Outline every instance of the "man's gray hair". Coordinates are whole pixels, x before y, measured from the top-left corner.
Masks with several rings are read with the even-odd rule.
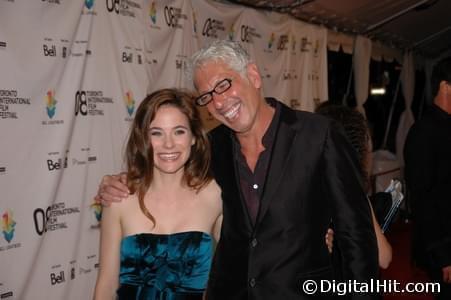
[[[223,62],[231,69],[239,73],[244,78],[246,78],[246,68],[248,64],[252,62],[249,54],[242,46],[239,42],[224,40],[214,40],[212,43],[195,53],[191,58],[187,72],[189,78],[192,80],[195,71],[204,64],[208,62]]]

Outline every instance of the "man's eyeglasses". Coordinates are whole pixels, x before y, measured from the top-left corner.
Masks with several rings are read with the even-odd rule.
[[[197,105],[202,106],[206,105],[213,100],[213,93],[220,94],[221,94],[227,91],[232,85],[232,80],[228,78],[226,78],[218,82],[212,90],[205,93],[204,93],[195,99]]]

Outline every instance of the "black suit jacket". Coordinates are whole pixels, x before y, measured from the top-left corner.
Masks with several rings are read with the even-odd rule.
[[[423,118],[415,123],[409,131],[404,148],[405,168],[405,175],[408,191],[409,200],[411,201],[414,220],[413,243],[413,256],[417,264],[429,271],[434,271],[438,270],[441,276],[441,268],[451,265],[451,139],[451,115],[434,105],[426,111]]]
[[[251,222],[241,194],[233,156],[232,133],[228,128],[222,125],[211,132],[212,152],[212,168],[216,180],[222,189],[223,209],[223,221],[220,240],[217,246],[210,275],[207,294],[209,299],[276,299],[311,299],[302,292],[302,283],[308,279],[318,280],[334,278],[334,273],[324,237],[331,220],[335,223],[335,239],[340,249],[343,263],[340,272],[344,279],[366,280],[377,277],[378,269],[376,240],[371,220],[369,207],[361,185],[357,164],[353,150],[342,133],[335,128],[327,118],[305,112],[295,111],[282,104],[279,125],[255,227]],[[317,294],[316,299],[327,299],[325,294]]]

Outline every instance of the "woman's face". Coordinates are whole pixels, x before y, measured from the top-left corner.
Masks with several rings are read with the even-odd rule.
[[[153,149],[154,171],[160,172],[166,174],[175,174],[184,171],[184,167],[190,156],[191,150],[191,146],[195,144],[195,139],[192,134],[187,116],[181,112],[178,108],[170,105],[162,105],[157,111],[154,119],[149,126],[149,141]]]

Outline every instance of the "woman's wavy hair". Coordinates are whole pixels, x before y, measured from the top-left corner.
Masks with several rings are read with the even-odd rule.
[[[184,167],[184,172],[183,181],[188,187],[198,191],[203,187],[210,182],[212,178],[209,171],[211,155],[209,142],[203,127],[199,112],[196,107],[193,95],[189,92],[176,89],[164,89],[153,92],[142,101],[137,110],[130,132],[129,138],[126,146],[127,180],[129,189],[132,194],[137,193],[140,208],[146,217],[150,219],[155,227],[156,221],[144,204],[144,197],[152,182],[154,165],[153,152],[149,137],[149,125],[154,119],[159,108],[163,106],[172,106],[178,109],[187,117],[192,134],[195,139],[195,143],[191,147],[191,151],[190,156]]]
[[[342,105],[331,104],[326,102],[317,108],[316,112],[332,119],[339,123],[344,129],[345,134],[350,142],[350,143],[355,150],[358,156],[360,172],[364,183],[365,190],[368,190],[370,185],[370,178],[367,163],[367,156],[370,150],[370,135],[367,122],[362,114],[356,110]]]

